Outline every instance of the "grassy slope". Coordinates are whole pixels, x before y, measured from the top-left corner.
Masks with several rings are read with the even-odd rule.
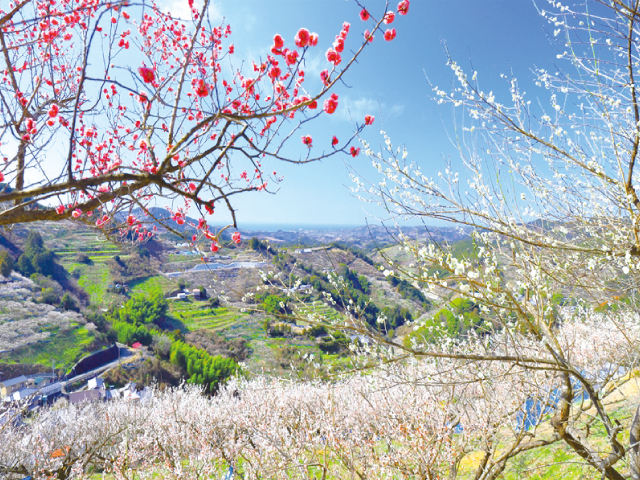
[[[79,327],[74,329],[61,331],[51,337],[46,341],[19,348],[7,355],[6,360],[10,362],[29,364],[41,364],[50,367],[53,359],[57,368],[66,368],[74,364],[80,357],[86,353],[85,348],[92,343],[94,338],[88,330],[84,327]]]

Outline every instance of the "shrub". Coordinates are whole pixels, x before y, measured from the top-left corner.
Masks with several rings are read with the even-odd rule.
[[[58,305],[60,302],[60,298],[53,288],[44,288],[42,291],[40,296],[38,300],[42,303],[45,303],[51,305]]]
[[[78,252],[76,255],[76,261],[79,263],[88,264],[86,265],[91,265],[93,262],[85,252]]]
[[[66,311],[74,311],[79,312],[80,309],[75,300],[69,293],[65,293],[62,297],[61,301],[60,302],[60,307],[64,309]]]

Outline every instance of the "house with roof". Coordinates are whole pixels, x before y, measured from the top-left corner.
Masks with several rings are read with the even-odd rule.
[[[0,398],[4,398],[10,396],[15,392],[27,386],[28,378],[23,375],[18,376],[11,379],[0,381]]]
[[[57,375],[48,373],[39,373],[29,378],[28,383],[29,388],[35,388],[39,389],[45,386],[53,383],[56,381]]]
[[[44,386],[40,389],[38,393],[40,394],[42,404],[50,404],[62,395],[62,382],[57,382],[52,384]]]
[[[87,388],[90,390],[99,389],[104,389],[105,385],[105,383],[103,379],[98,377],[94,377],[96,378],[89,379]]]
[[[37,390],[36,388],[26,387],[12,393],[12,394],[9,401],[20,401],[36,392]]]

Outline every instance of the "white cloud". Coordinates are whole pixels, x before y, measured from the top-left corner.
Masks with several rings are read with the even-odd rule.
[[[396,118],[402,116],[404,112],[405,106],[402,104],[395,104],[390,107],[388,111],[387,116],[391,118]]]
[[[173,17],[183,19],[188,19],[191,17],[191,13],[188,0],[159,0],[158,4],[165,12],[170,13]],[[222,22],[223,16],[219,7],[211,1],[209,8],[209,15],[212,22],[217,23]],[[204,1],[202,0],[194,0],[194,4],[198,9],[202,8]]]
[[[305,55],[305,63],[304,68],[307,78],[311,77],[315,80],[317,80],[318,86],[320,83],[320,74],[324,69],[328,68],[326,59],[323,54],[320,53],[316,50],[311,50],[309,49]]]
[[[362,97],[354,99],[347,95],[341,95],[339,101],[339,106],[336,115],[337,119],[360,123],[364,121],[365,114],[380,116],[386,119],[396,118],[401,116],[404,111],[404,104],[398,104],[388,105],[384,102],[371,98]]]

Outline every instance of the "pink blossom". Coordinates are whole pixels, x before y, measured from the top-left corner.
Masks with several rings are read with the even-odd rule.
[[[334,49],[339,53],[342,53],[344,49],[344,39],[341,37],[337,37],[334,43],[333,44]]]
[[[212,242],[210,248],[211,251],[213,252],[217,252],[219,249],[219,247],[217,243],[216,242]]]
[[[77,219],[78,218],[82,215],[82,210],[81,210],[77,208],[72,212],[72,217]]]
[[[305,135],[303,136],[302,137],[302,143],[310,148],[312,145],[312,137],[309,135]]]
[[[203,79],[199,79],[196,86],[195,91],[198,96],[202,98],[202,97],[206,97],[209,93],[208,87]]]
[[[282,73],[280,68],[276,66],[274,66],[269,70],[268,75],[271,79],[275,81],[281,74]]]
[[[65,211],[65,207],[62,205],[60,205],[56,207],[56,210],[57,214],[62,215],[64,212]]]
[[[232,239],[234,243],[239,244],[241,243],[241,236],[240,232],[237,231],[232,234]]]
[[[365,118],[365,125],[370,125],[374,122],[375,118],[375,117],[370,115],[366,115]]]
[[[326,56],[327,60],[337,66],[341,61],[341,57],[339,53],[332,48],[329,48],[326,53]]]
[[[408,0],[403,0],[399,2],[398,7],[398,14],[402,15],[406,15],[408,13],[410,1]]]
[[[305,28],[301,28],[296,35],[294,40],[296,45],[297,46],[301,48],[307,47],[309,45],[310,37],[310,31]]]
[[[309,37],[309,46],[316,46],[318,42],[319,38],[318,34],[314,32],[315,33],[311,33]]]
[[[393,22],[395,18],[395,13],[392,11],[390,11],[386,13],[384,19],[384,23],[389,24],[393,23]]]
[[[292,51],[286,51],[285,54],[285,58],[287,65],[293,65],[297,62],[298,56],[298,51],[294,50],[290,50]]]
[[[274,47],[277,49],[282,49],[284,45],[284,40],[282,36],[278,34],[277,33],[274,37]]]
[[[364,33],[364,37],[366,41],[371,42],[373,41],[374,37],[374,35],[367,29]]]
[[[33,118],[27,118],[25,122],[27,131],[31,134],[33,135],[37,133],[36,122]]]
[[[48,112],[48,116],[52,118],[56,117],[58,115],[59,109],[58,105],[54,103],[49,108]]]
[[[360,16],[361,20],[365,21],[369,20],[370,16],[369,12],[365,9],[363,9],[362,11],[361,9]]]
[[[333,93],[329,99],[325,100],[324,105],[323,107],[325,112],[329,114],[333,114],[337,108],[338,104],[338,95],[334,93]]]
[[[388,41],[392,41],[396,36],[396,29],[387,29],[384,35],[385,40]]]
[[[334,135],[332,139],[332,146],[334,146],[335,147],[339,142],[338,138]]]
[[[324,85],[327,85],[329,82],[329,74],[328,70],[324,69],[320,74],[321,79]]]
[[[354,156],[354,158],[358,156],[360,152],[360,148],[356,148],[352,146],[350,149],[350,153],[353,158]]]
[[[153,70],[153,69],[146,67],[143,66],[138,69],[138,71],[140,75],[145,83],[150,83],[154,82],[155,78],[155,74]]]

